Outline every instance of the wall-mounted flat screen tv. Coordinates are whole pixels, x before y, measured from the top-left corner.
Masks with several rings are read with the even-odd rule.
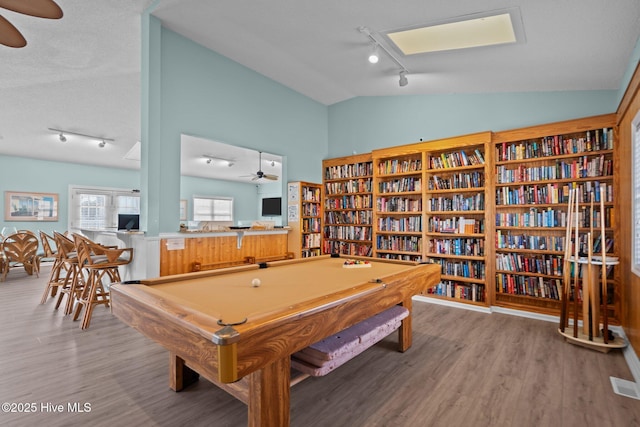
[[[118,214],[118,230],[136,231],[139,230],[139,214]]]
[[[282,202],[281,197],[276,197],[272,198],[262,198],[262,216],[281,216],[281,204]]]

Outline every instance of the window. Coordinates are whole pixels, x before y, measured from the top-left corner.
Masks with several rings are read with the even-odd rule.
[[[233,221],[233,198],[210,196],[193,196],[194,213],[193,220],[196,221]]]
[[[632,123],[632,158],[631,173],[633,178],[632,187],[632,225],[633,231],[632,246],[633,250],[632,259],[632,270],[636,275],[640,276],[640,110],[636,115]]]
[[[69,228],[78,229],[116,229],[118,214],[140,214],[140,198],[139,194],[131,190],[76,187],[71,187],[70,191],[69,224]]]

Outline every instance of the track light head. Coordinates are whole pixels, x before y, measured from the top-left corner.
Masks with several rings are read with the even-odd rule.
[[[402,87],[406,86],[408,84],[408,80],[406,76],[407,72],[408,71],[402,70],[399,74],[399,86]]]
[[[377,43],[373,43],[372,47],[368,60],[371,64],[375,64],[378,63],[379,59],[379,56],[377,50]]]
[[[379,59],[377,52],[378,48],[388,56],[400,69],[400,78],[399,83],[400,87],[408,85],[408,81],[406,77],[408,70],[393,52],[389,50],[377,35],[364,26],[361,26],[356,29],[366,36],[372,44],[372,51],[369,57],[369,62],[373,63],[377,63]]]
[[[61,132],[59,135],[59,140],[62,142],[66,142],[67,140],[67,139],[63,133]]]
[[[106,145],[106,141],[102,140],[98,145],[100,148],[104,148]]]

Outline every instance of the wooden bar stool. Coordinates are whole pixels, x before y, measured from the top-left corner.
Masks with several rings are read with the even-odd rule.
[[[93,310],[96,305],[102,304],[109,308],[110,298],[108,286],[112,283],[121,282],[119,267],[129,264],[133,258],[133,248],[118,248],[108,247],[95,243],[80,235],[74,234],[74,239],[78,255],[80,275],[84,277],[85,285],[81,295],[78,299],[73,320],[77,320],[84,307],[84,312],[80,328],[85,329],[89,327]],[[103,283],[103,279],[108,279],[109,283]]]
[[[63,234],[58,232],[54,232],[54,238],[57,247],[60,264],[59,270],[60,274],[58,282],[51,283],[51,285],[60,288],[59,296],[54,309],[58,309],[65,295],[67,296],[64,312],[65,315],[71,314],[76,299],[82,291],[84,284],[81,274],[78,274],[78,258],[74,241]]]
[[[39,232],[40,236],[40,240],[43,248],[43,252],[40,261],[53,259],[53,263],[45,290],[40,303],[43,304],[47,301],[48,296],[55,297],[59,288],[64,280],[64,276],[61,276],[61,270],[64,264],[60,259],[60,254],[55,243],[55,238],[40,230]]]

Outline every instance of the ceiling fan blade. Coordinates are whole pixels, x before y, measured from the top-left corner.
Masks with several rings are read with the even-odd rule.
[[[41,18],[54,19],[59,19],[63,17],[63,12],[59,5],[52,0],[31,0],[27,1],[21,0],[0,0],[0,7],[19,13]]]
[[[6,46],[16,48],[20,48],[26,46],[27,42],[18,29],[9,22],[4,17],[0,16],[0,43]]]
[[[264,173],[263,177],[269,180],[277,180],[278,178],[279,177],[275,175],[265,174]]]

